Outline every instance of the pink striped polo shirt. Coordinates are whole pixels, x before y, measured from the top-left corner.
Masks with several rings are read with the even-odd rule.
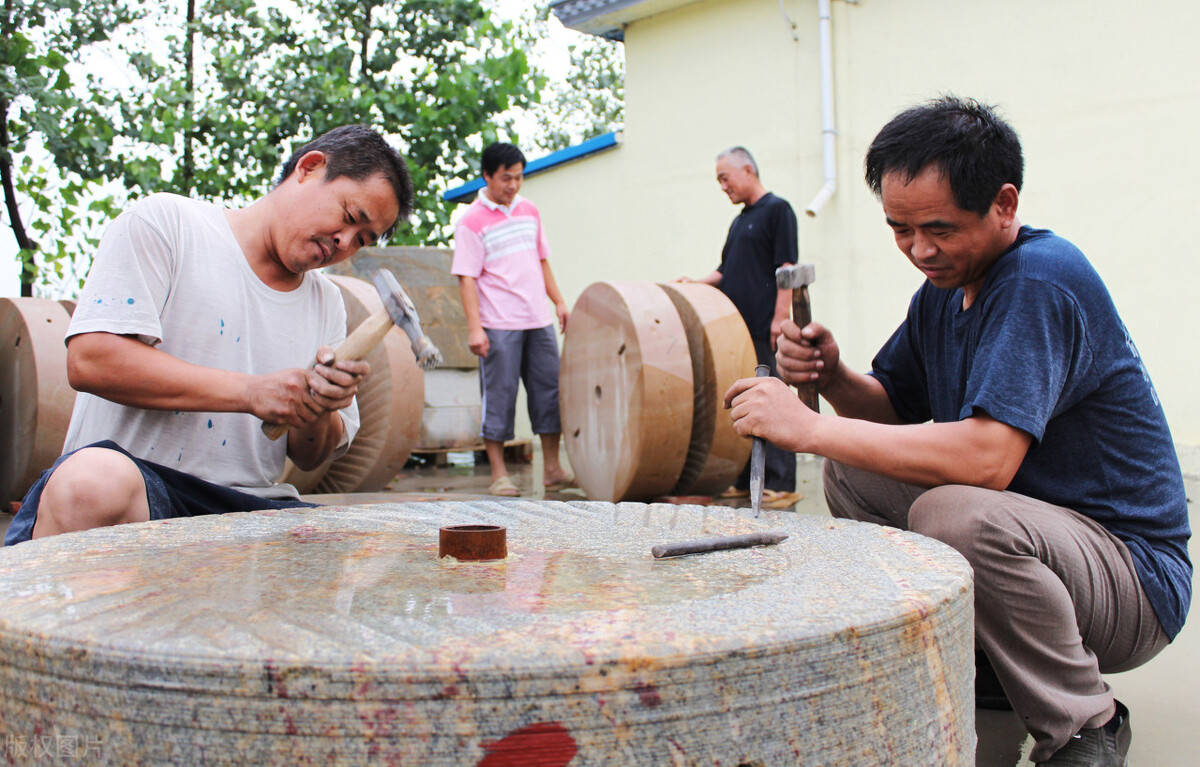
[[[510,206],[499,205],[488,199],[484,188],[459,222],[455,230],[452,274],[476,278],[481,324],[488,329],[521,330],[543,327],[552,323],[541,262],[549,256],[550,251],[536,206],[518,195]]]

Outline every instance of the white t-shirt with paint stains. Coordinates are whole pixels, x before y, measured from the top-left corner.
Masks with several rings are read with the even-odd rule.
[[[172,194],[156,194],[135,205],[115,220],[104,234],[66,336],[92,332],[133,335],[177,358],[206,367],[256,374],[309,366],[320,345],[335,346],[345,338],[346,313],[339,289],[320,273],[307,272],[299,288],[282,293],[267,286],[253,273],[220,207]],[[261,432],[261,422],[251,414],[162,411],[125,406],[83,392],[77,396],[63,452],[109,438],[136,456],[236,489],[271,497],[296,496],[295,487],[275,482],[284,468],[286,439],[271,441]],[[360,425],[356,402],[341,412],[345,427],[342,452]]]

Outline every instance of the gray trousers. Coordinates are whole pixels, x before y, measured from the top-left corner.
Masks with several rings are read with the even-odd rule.
[[[522,330],[484,329],[489,341],[489,353],[480,363],[481,410],[481,436],[486,440],[501,442],[514,439],[515,409],[519,381],[524,381],[531,427],[536,435],[561,433],[558,385],[560,363],[557,340],[552,324],[541,328]]]
[[[1141,587],[1126,545],[1094,521],[1080,513],[1011,492],[956,485],[922,488],[827,460],[824,469],[825,496],[833,516],[907,529],[940,540],[963,554],[974,570],[976,643],[987,655],[1006,694],[1036,742],[1030,756],[1034,762],[1046,760],[1081,728],[1102,726],[1114,713],[1113,693],[1100,674],[1134,669],[1157,654],[1169,641]]]

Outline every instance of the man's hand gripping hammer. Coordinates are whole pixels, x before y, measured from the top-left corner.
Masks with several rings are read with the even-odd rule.
[[[372,281],[380,296],[384,307],[367,318],[334,350],[334,360],[359,360],[366,356],[384,337],[393,325],[403,330],[409,338],[412,350],[418,364],[425,369],[436,367],[442,363],[442,354],[422,330],[418,314],[412,302],[394,275],[386,269],[379,269],[372,275]],[[264,423],[262,427],[264,434],[274,441],[288,431],[289,425]]]
[[[811,308],[807,287],[815,281],[815,267],[811,264],[786,264],[775,271],[778,290],[792,289],[792,320],[802,329],[812,322]],[[813,411],[819,411],[817,385],[815,381],[796,385],[800,399]]]

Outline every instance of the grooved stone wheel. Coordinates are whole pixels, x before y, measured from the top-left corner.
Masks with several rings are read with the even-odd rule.
[[[767,511],[759,520],[729,509],[633,504],[482,501],[253,512],[123,525],[34,541],[0,551],[0,739],[73,737],[91,764],[217,764],[610,765],[974,765],[972,587],[969,567],[957,553],[934,540],[878,526]],[[503,561],[469,562],[437,558],[438,528],[459,523],[506,526],[509,556]],[[655,561],[649,551],[657,543],[777,529],[791,536],[778,545]]]
[[[368,353],[366,359],[371,366],[371,373],[360,388],[357,397],[361,426],[348,451],[342,456],[309,471],[302,471],[289,461],[280,480],[295,485],[302,494],[319,493],[373,492],[380,490],[400,471],[416,443],[420,430],[424,398],[424,374],[415,361],[407,335],[394,327],[384,337],[383,341]],[[339,288],[346,306],[348,333],[383,306],[378,293],[372,284],[354,277],[328,275]]]
[[[749,458],[752,441],[737,434],[723,402],[724,393],[738,378],[753,377],[757,359],[751,337],[743,319],[735,306],[720,290],[702,283],[663,283],[662,287],[677,309],[686,332],[693,369],[693,418],[687,459],[672,495],[716,495],[734,483]]]
[[[687,456],[693,409],[692,367],[685,330],[673,303],[658,285],[651,283],[596,283],[583,290],[571,313],[562,354],[559,391],[564,443],[579,485],[592,500],[648,500],[668,493],[677,482]]]
[[[18,298],[0,298],[0,443],[7,454],[0,461],[0,501],[19,500],[44,470],[49,468],[61,453],[76,395],[67,380],[65,335],[70,319],[69,311],[58,302],[48,299],[22,297]]]

